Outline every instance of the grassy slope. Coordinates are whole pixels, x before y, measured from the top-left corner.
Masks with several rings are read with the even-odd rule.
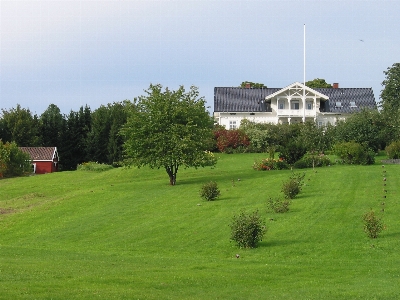
[[[398,269],[400,238],[398,219],[400,208],[396,197],[399,193],[400,166],[336,166],[306,171],[306,185],[287,214],[266,213],[266,201],[269,196],[279,195],[282,181],[289,177],[290,171],[258,172],[250,169],[256,154],[222,155],[216,168],[179,170],[177,186],[169,186],[166,171],[143,169],[117,169],[101,173],[83,172],[68,172],[0,181],[0,277],[1,299],[25,298],[72,299],[214,299],[394,299],[400,295],[400,273]],[[269,229],[266,238],[256,250],[239,250],[229,240],[229,225],[234,214],[243,208],[250,210],[259,209],[266,220]],[[361,215],[372,208],[379,212],[384,200],[386,209],[383,216],[387,229],[378,240],[369,240],[362,231]],[[221,190],[221,197],[218,201],[206,202],[199,199],[198,192],[201,184],[209,180],[217,180]],[[387,198],[383,199],[383,170],[387,171]]]

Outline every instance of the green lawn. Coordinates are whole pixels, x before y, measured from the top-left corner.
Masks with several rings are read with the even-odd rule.
[[[400,165],[386,165],[383,169],[379,161],[373,166],[335,166],[306,171],[305,185],[300,195],[293,201],[290,212],[283,214],[267,213],[266,208],[267,199],[281,194],[281,185],[290,175],[290,171],[256,171],[251,168],[255,158],[262,158],[261,154],[217,155],[221,158],[215,168],[183,169],[178,172],[177,185],[171,187],[165,170],[135,169],[115,169],[103,172],[66,172],[19,178],[0,180],[0,299],[396,299],[400,298],[400,244],[399,201]],[[238,249],[229,239],[231,218],[243,208],[251,211],[258,209],[267,222],[268,232],[258,248],[250,250]],[[361,216],[371,208],[382,215],[387,228],[377,240],[371,240],[364,235]],[[220,187],[221,196],[217,201],[207,202],[200,199],[199,190],[202,184],[214,179]],[[383,174],[384,169],[387,180],[384,187]],[[382,201],[386,210],[382,214]]]

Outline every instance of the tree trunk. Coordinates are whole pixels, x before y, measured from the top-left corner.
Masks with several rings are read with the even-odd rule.
[[[166,171],[169,176],[170,181],[170,185],[174,186],[176,183],[176,175],[178,170],[178,166],[176,165],[170,165],[172,166],[167,166],[165,167]]]

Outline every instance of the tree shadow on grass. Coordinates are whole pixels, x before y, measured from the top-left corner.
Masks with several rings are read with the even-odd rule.
[[[400,232],[397,232],[385,233],[385,229],[380,235],[383,238],[390,238],[394,237],[396,238],[400,238]]]
[[[279,247],[283,246],[292,245],[300,242],[297,240],[266,240],[258,243],[258,247]]]

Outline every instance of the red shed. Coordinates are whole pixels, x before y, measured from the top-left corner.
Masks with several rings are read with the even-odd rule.
[[[20,147],[21,150],[26,153],[29,154],[32,160],[33,169],[33,173],[40,174],[50,173],[58,171],[59,167],[58,163],[59,159],[58,153],[56,147]]]

